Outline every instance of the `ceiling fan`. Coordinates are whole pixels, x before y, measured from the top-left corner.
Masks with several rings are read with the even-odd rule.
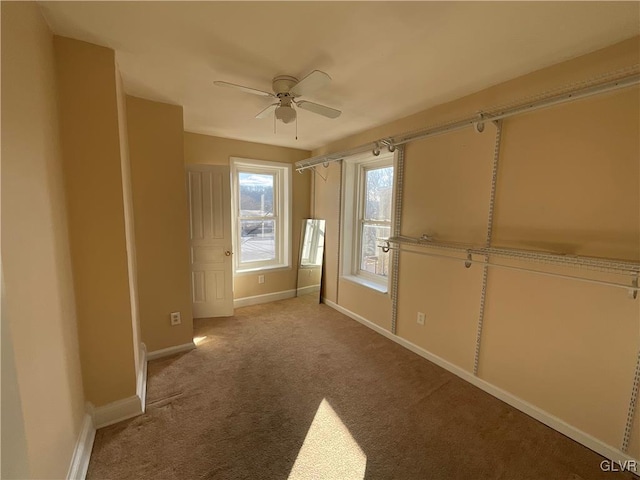
[[[340,116],[341,111],[316,103],[304,100],[296,100],[301,96],[306,95],[328,84],[331,80],[330,76],[324,72],[315,69],[300,81],[293,76],[283,75],[276,76],[272,81],[273,93],[268,92],[223,81],[215,81],[214,84],[218,86],[232,88],[253,94],[272,98],[278,100],[257,114],[255,118],[265,118],[274,112],[276,119],[288,124],[296,120],[297,116],[294,106],[333,119]]]

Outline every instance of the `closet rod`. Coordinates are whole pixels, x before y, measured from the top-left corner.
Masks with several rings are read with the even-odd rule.
[[[448,255],[429,252],[423,252],[403,249],[399,247],[383,247],[386,249],[401,252],[421,255],[442,258],[464,262],[466,267],[467,264],[476,263],[491,267],[495,267],[524,272],[531,273],[560,278],[580,281],[589,283],[627,289],[632,297],[636,298],[637,293],[640,289],[637,284],[629,285],[601,280],[592,279],[588,278],[543,271],[501,264],[494,263],[483,260],[475,260],[468,258],[461,258]]]
[[[459,130],[489,121],[495,121],[576,100],[633,86],[640,83],[640,73],[638,73],[638,65],[635,65],[633,74],[603,83],[594,84],[557,94],[552,94],[537,100],[523,102],[517,105],[504,108],[500,107],[485,111],[468,118],[438,126],[434,126],[411,133],[382,138],[376,141],[338,152],[317,156],[304,160],[296,162],[296,170],[300,172],[318,165],[326,165],[341,160],[346,157],[367,151],[378,151],[385,146],[392,150],[396,146],[401,145],[428,137]]]
[[[504,247],[481,247],[470,244],[451,242],[437,241],[426,235],[419,239],[410,237],[402,236],[391,237],[387,239],[379,239],[386,243],[381,247],[384,251],[388,248],[390,243],[410,246],[450,250],[469,255],[491,255],[538,263],[582,268],[600,272],[624,275],[640,276],[640,262],[599,257],[583,256],[551,252]]]

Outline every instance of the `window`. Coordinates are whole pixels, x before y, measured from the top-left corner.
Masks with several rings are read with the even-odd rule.
[[[233,196],[235,269],[238,272],[287,267],[291,265],[290,240],[291,223],[290,202],[291,165],[282,163],[232,158],[231,163]]]
[[[390,237],[393,214],[394,154],[388,153],[377,157],[369,153],[344,159],[344,194],[342,268],[342,276],[380,291],[387,291],[389,271],[389,253],[384,252],[379,248],[380,240]]]

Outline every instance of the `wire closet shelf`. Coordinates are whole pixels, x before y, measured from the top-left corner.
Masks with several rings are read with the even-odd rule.
[[[384,251],[397,250],[440,257],[444,257],[465,262],[465,267],[469,268],[474,262],[491,266],[589,282],[628,289],[634,299],[639,289],[638,280],[640,273],[640,263],[627,260],[605,258],[503,247],[485,247],[462,243],[438,241],[427,235],[418,238],[398,236],[382,239],[380,247]],[[622,275],[629,277],[629,283],[619,283],[585,276],[565,274],[541,270],[535,270],[524,267],[494,263],[489,257],[516,260],[522,260],[530,263],[568,267],[600,273]],[[419,247],[432,251],[428,252],[403,249],[402,247]],[[474,255],[485,257],[481,260],[474,259]],[[463,258],[454,254],[465,254]]]
[[[317,166],[322,165],[326,167],[331,163],[340,161],[349,156],[373,150],[374,155],[379,155],[381,149],[387,147],[391,152],[397,147],[418,140],[479,125],[483,128],[484,122],[496,121],[596,95],[630,87],[640,84],[640,64],[635,64],[628,67],[601,75],[584,81],[558,87],[539,94],[503,105],[483,109],[470,116],[460,119],[428,126],[422,129],[406,133],[383,138],[345,150],[316,156],[295,163],[297,171],[301,173],[307,169],[313,169]]]

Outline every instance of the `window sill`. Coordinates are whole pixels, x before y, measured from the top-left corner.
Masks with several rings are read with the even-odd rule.
[[[378,293],[387,294],[388,292],[388,286],[380,284],[364,278],[353,275],[346,276],[342,276],[341,279],[360,285],[378,292]]]
[[[273,266],[266,266],[260,267],[235,270],[234,275],[240,276],[245,275],[255,274],[265,272],[273,272],[291,270],[291,266],[279,265],[275,265]]]

